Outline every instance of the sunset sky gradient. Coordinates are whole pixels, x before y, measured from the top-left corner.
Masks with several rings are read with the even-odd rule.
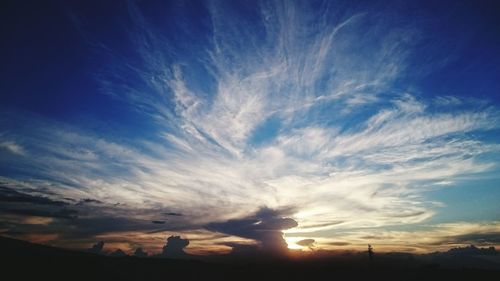
[[[176,234],[191,240],[185,251],[196,254],[223,253],[250,243],[274,252],[286,248],[312,250],[364,250],[369,242],[379,251],[428,252],[461,245],[500,246],[500,23],[496,1],[71,1],[3,4],[0,10],[2,25],[0,104],[0,235],[71,248],[88,248],[97,241],[106,241],[108,249],[120,248],[128,253],[140,246],[150,252],[160,252],[167,236]]]

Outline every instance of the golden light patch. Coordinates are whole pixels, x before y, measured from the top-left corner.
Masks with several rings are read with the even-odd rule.
[[[47,217],[34,216],[31,216],[23,218],[22,223],[26,224],[37,225],[47,225],[53,222],[53,218]]]
[[[296,244],[294,243],[287,243],[288,245],[288,249],[295,250],[300,250],[304,249],[304,247]]]
[[[285,240],[287,244],[288,249],[295,250],[309,250],[309,248],[298,244],[296,243],[302,240],[307,239],[306,237],[284,237]]]
[[[29,216],[10,214],[2,214],[4,215],[0,215],[0,220],[5,221],[3,222],[8,222],[18,224],[16,223],[35,225],[47,225],[54,221],[53,220],[53,219],[49,217],[33,216]]]
[[[41,234],[35,233],[33,234],[27,234],[22,236],[23,240],[27,240],[33,243],[45,243],[56,240],[59,236],[59,235],[54,233],[52,234]]]
[[[133,249],[128,242],[107,242],[109,243],[105,243],[105,245],[104,249],[107,251],[114,251],[119,249],[127,253],[131,253],[133,250]]]

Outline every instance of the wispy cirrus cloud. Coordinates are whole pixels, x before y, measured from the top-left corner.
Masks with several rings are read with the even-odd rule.
[[[135,60],[125,58],[118,51],[106,47],[104,54],[111,62],[95,76],[103,92],[114,97],[148,118],[155,124],[155,139],[121,140],[101,132],[91,132],[42,120],[28,130],[10,128],[31,153],[17,160],[24,164],[16,167],[25,180],[22,184],[33,190],[45,189],[54,199],[69,198],[77,202],[87,199],[103,202],[98,215],[90,208],[76,207],[85,218],[71,223],[88,236],[131,231],[196,231],[208,224],[246,217],[265,206],[274,209],[293,206],[296,211],[291,217],[299,223],[286,233],[314,233],[322,230],[389,226],[423,222],[437,212],[439,203],[423,199],[425,192],[445,182],[460,181],[498,168],[494,161],[481,158],[484,154],[500,152],[498,143],[484,140],[474,134],[498,129],[499,113],[495,107],[450,96],[428,99],[418,93],[401,89],[401,80],[410,67],[407,59],[421,34],[411,25],[392,28],[391,19],[380,20],[381,15],[363,11],[336,12],[336,7],[326,3],[324,9],[315,10],[305,3],[286,2],[261,2],[250,8],[252,24],[232,6],[212,3],[206,7],[210,33],[201,35],[192,51],[176,44],[146,17],[138,6],[128,3],[129,39]],[[182,22],[190,19],[180,17],[176,25],[179,38],[190,37],[191,29],[182,29]],[[123,218],[123,226],[112,228],[107,219],[99,219],[103,212],[109,218]],[[1,142],[0,146],[12,151],[25,151],[13,143]],[[183,213],[172,221],[158,215],[165,212]],[[19,189],[19,181],[6,176],[5,181]],[[160,228],[150,221],[165,221]],[[318,24],[307,24],[314,19]]]
[[[347,229],[336,232],[334,238],[328,237],[321,235],[316,236],[309,234],[302,236],[304,234],[293,235],[287,238],[287,242],[291,244],[297,243],[306,237],[314,237],[316,245],[323,249],[340,251],[351,250],[364,250],[368,241],[376,247],[380,252],[395,251],[403,251],[421,253],[436,251],[446,251],[453,247],[459,247],[465,245],[474,245],[483,246],[498,245],[498,239],[500,232],[500,226],[498,221],[486,222],[461,222],[437,224],[433,225],[423,225],[411,230],[401,229],[385,229],[381,228],[375,229],[371,228],[367,229]]]
[[[24,148],[20,145],[12,141],[5,140],[0,142],[0,148],[1,148],[13,154],[22,155],[26,154]]]

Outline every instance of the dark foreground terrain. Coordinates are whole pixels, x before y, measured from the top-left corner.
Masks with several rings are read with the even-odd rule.
[[[454,268],[431,261],[424,262],[404,257],[381,258],[371,263],[364,259],[326,258],[306,261],[262,260],[236,260],[232,259],[212,261],[178,260],[158,258],[112,257],[45,246],[7,238],[0,237],[0,280],[425,280],[500,280],[500,270],[493,268],[477,268],[460,265]]]

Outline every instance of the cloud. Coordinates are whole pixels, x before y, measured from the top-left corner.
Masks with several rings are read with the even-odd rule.
[[[182,216],[182,214],[180,213],[171,212],[162,213],[165,215],[168,216]]]
[[[301,240],[295,243],[298,245],[306,247],[313,247],[313,245],[315,241],[314,239],[305,239]]]
[[[351,244],[348,242],[329,242],[329,245],[338,246],[347,246]]]
[[[34,186],[19,182],[6,180],[0,188],[0,217],[10,223],[6,227],[8,232],[13,234],[17,233],[42,232],[58,233],[58,237],[62,244],[66,245],[64,241],[72,241],[76,242],[80,239],[87,239],[107,233],[133,231],[163,231],[196,228],[190,223],[181,217],[165,226],[165,220],[154,220],[163,209],[137,209],[133,211],[127,206],[105,203],[94,203],[98,200],[73,199],[69,201],[67,196],[60,196],[53,192],[43,189],[42,185]],[[51,199],[58,196],[60,200]]]
[[[148,255],[147,251],[146,253],[142,248],[137,248],[134,253],[134,256],[139,257],[147,257]]]
[[[259,245],[255,244],[233,243],[235,242],[227,242],[222,244],[222,245],[230,247],[231,249],[230,255],[233,255],[247,257],[256,256],[260,252],[260,248]]]
[[[261,208],[255,215],[239,219],[234,219],[219,223],[211,223],[206,226],[207,230],[215,231],[231,235],[252,239],[258,242],[261,250],[268,252],[283,252],[287,250],[287,244],[283,237],[283,230],[289,229],[297,226],[297,222],[290,218],[282,217],[287,214],[287,212],[265,208]]]
[[[0,141],[0,149],[3,149],[13,154],[20,155],[22,155],[21,156],[26,154],[25,149],[20,145],[12,141]]]
[[[163,248],[162,256],[166,257],[175,258],[180,258],[185,257],[188,255],[184,252],[184,248],[188,246],[189,245],[189,241],[188,239],[184,239],[179,236],[171,236],[167,238],[167,242]]]
[[[0,202],[2,203],[0,206],[0,215],[4,214],[5,215],[14,214],[25,218],[18,221],[22,224],[33,222],[33,218],[41,217],[36,221],[47,221],[48,218],[69,219],[73,219],[77,217],[78,211],[74,209],[67,202],[52,199],[47,196],[39,195],[38,192],[32,190],[22,189],[16,190],[8,186],[0,185]]]
[[[148,220],[142,220],[124,217],[116,215],[96,216],[92,214],[92,216],[79,218],[70,222],[64,222],[57,225],[53,225],[53,227],[61,228],[60,230],[65,237],[70,238],[82,238],[111,233],[117,233],[131,231],[149,231],[158,230],[159,226],[160,225],[152,223]],[[162,226],[162,231],[171,230],[175,230],[177,226]],[[71,231],[64,231],[65,226],[71,226]]]
[[[64,202],[60,201],[53,200],[47,197],[30,195],[30,194],[17,191],[6,186],[0,186],[0,201],[8,203],[26,203],[40,205],[46,205],[59,206],[57,207],[63,206],[67,206],[68,204]]]
[[[500,222],[496,221],[488,222],[464,222],[422,225],[412,229],[385,229],[385,227],[361,229],[337,229],[334,234],[329,239],[327,235],[313,232],[293,235],[287,233],[287,239],[300,239],[301,235],[306,235],[315,239],[315,246],[319,249],[335,250],[336,248],[331,246],[344,246],[349,245],[349,249],[363,251],[367,244],[371,244],[380,252],[386,252],[397,251],[400,249],[422,253],[438,251],[446,251],[451,247],[462,247],[470,245],[477,245],[482,247],[499,246]]]
[[[86,198],[81,200],[80,199],[79,204],[98,204],[103,203],[99,200],[94,199]]]
[[[478,248],[473,245],[469,245],[471,246],[453,248],[447,251],[445,254],[449,255],[458,256],[472,256],[491,255],[497,255],[497,251],[494,247],[484,248]]]
[[[299,246],[308,248],[309,250],[313,251],[315,247],[315,239],[311,239],[309,238],[307,239],[303,239],[295,242],[295,244]]]
[[[450,238],[451,241],[458,244],[468,244],[491,245],[499,245],[500,243],[500,231],[495,231],[497,232],[477,233],[470,233],[462,235],[452,236]]]
[[[92,253],[98,254],[102,253],[103,248],[105,243],[102,241],[99,242],[95,244],[90,248],[87,250]]]

